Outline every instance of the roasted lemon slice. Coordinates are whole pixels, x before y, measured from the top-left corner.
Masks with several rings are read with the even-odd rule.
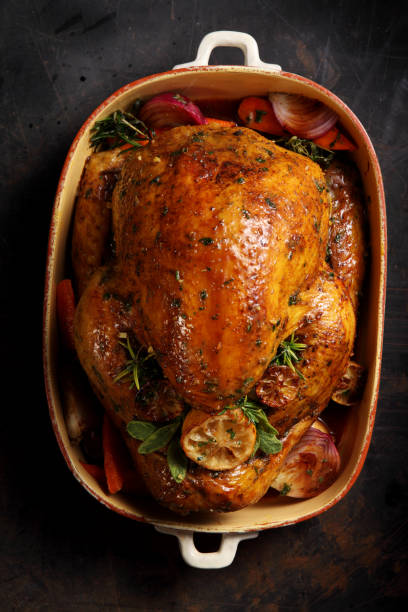
[[[256,440],[256,429],[254,424],[248,420],[240,408],[226,410],[223,414],[211,415],[200,410],[192,409],[187,415],[183,424],[181,439],[181,445],[185,453],[190,459],[206,469],[215,470],[226,470],[231,469],[245,462],[252,454]]]

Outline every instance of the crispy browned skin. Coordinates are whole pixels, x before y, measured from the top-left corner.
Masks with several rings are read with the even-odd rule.
[[[110,268],[95,272],[79,303],[75,319],[76,348],[81,362],[105,408],[120,429],[152,495],[164,505],[179,513],[200,510],[233,511],[261,499],[274,479],[285,456],[327,403],[326,390],[342,374],[352,348],[355,320],[351,303],[341,281],[323,265],[328,235],[329,206],[321,169],[306,158],[277,147],[251,130],[231,128],[180,127],[163,134],[143,150],[129,153],[113,196],[113,226],[117,256]],[[184,483],[178,484],[171,477],[164,452],[141,455],[137,451],[139,443],[126,435],[126,424],[133,418],[163,422],[179,413],[186,403],[213,413],[241,398],[263,375],[280,342],[294,331],[308,345],[303,365],[307,383],[298,385],[296,397],[272,409],[270,417],[284,437],[284,448],[278,455],[259,455],[241,466],[216,474],[191,463]],[[129,357],[119,341],[123,332],[146,347],[153,346],[164,374],[161,384],[165,389],[158,402],[140,402],[128,382],[115,380]]]
[[[120,148],[92,154],[87,160],[80,183],[75,209],[72,244],[72,258],[75,282],[78,295],[82,294],[91,276],[101,264],[106,247],[111,225],[111,213],[110,204],[112,197],[112,192],[125,158]]]
[[[97,395],[112,418],[119,414],[119,421],[126,423],[135,418],[152,421],[164,421],[172,419],[183,411],[184,407],[183,401],[167,381],[158,379],[145,386],[137,393],[135,388],[131,388],[131,381],[127,378],[120,381],[114,381],[125,366],[129,356],[126,350],[121,344],[120,333],[128,332],[133,340],[135,327],[131,304],[132,296],[121,291],[112,272],[102,267],[91,279],[76,310],[75,317],[75,341],[79,358]]]
[[[256,386],[257,395],[267,405],[271,407],[268,417],[272,425],[282,434],[297,421],[311,415],[316,418],[326,406],[347,365],[352,351],[355,334],[355,316],[352,304],[343,283],[328,267],[324,266],[311,289],[301,294],[299,302],[293,309],[305,312],[296,331],[297,341],[306,345],[301,356],[303,360],[296,365],[298,370],[304,376],[303,380],[297,373],[293,373],[288,366],[270,365]]]
[[[276,146],[251,130],[231,128],[227,129],[188,126],[170,130],[142,151],[128,155],[113,200],[113,222],[118,260],[117,274],[138,299],[139,340],[143,344],[153,346],[166,376],[188,403],[209,411],[217,411],[242,396],[261,375],[284,337],[290,299],[314,281],[325,250],[329,209],[323,174],[317,165],[305,158]]]
[[[331,222],[329,228],[328,255],[329,262],[336,274],[341,278],[349,292],[355,309],[357,308],[359,295],[363,281],[365,268],[364,259],[365,250],[363,197],[358,172],[354,167],[339,160],[334,160],[328,169],[325,175],[332,201]]]

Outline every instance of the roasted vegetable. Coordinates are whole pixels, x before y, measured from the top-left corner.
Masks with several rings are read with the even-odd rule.
[[[177,93],[164,93],[156,96],[145,102],[140,111],[140,119],[151,128],[156,128],[173,127],[183,125],[190,125],[205,124],[206,120],[199,107],[192,102],[188,98]]]
[[[271,484],[272,488],[276,489],[283,495],[296,498],[308,498],[316,496],[330,486],[336,478],[340,468],[340,457],[331,436],[312,426],[308,430],[287,456],[276,479]]]
[[[262,132],[274,135],[279,136],[284,134],[284,130],[277,119],[272,106],[268,99],[265,98],[252,96],[243,99],[240,104],[238,110],[238,115],[245,126]]]
[[[324,104],[315,99],[310,98],[300,95],[284,93],[269,93],[269,99],[272,104],[275,114],[282,128],[291,133],[300,137],[312,140],[321,136],[333,127],[338,119],[337,114]]]

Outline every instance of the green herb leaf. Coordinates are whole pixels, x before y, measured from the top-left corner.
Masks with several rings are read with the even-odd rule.
[[[178,437],[174,436],[169,446],[167,454],[167,460],[170,471],[173,478],[177,483],[181,483],[184,479],[187,473],[188,460],[181,447]]]
[[[96,122],[91,129],[90,143],[96,149],[106,148],[109,149],[120,145],[124,142],[128,143],[133,148],[138,148],[143,146],[140,141],[145,141],[150,139],[149,128],[132,113],[117,110],[104,119]]]
[[[157,429],[141,444],[138,450],[139,454],[148,454],[156,451],[162,448],[168,444],[175,434],[178,429],[180,425],[180,419],[178,418],[169,424],[161,427]]]
[[[306,379],[301,372],[293,364],[301,360],[299,353],[308,347],[305,343],[299,343],[293,332],[291,337],[280,344],[276,356],[272,359],[271,364],[278,365],[287,365],[294,372],[295,372],[304,380]]]
[[[261,428],[258,428],[259,442],[259,446],[260,450],[266,454],[276,454],[282,450],[282,442],[277,438],[275,434],[270,433]]]
[[[137,387],[135,388],[139,391],[141,387],[140,380],[141,373],[145,379],[150,377],[145,375],[148,368],[147,361],[156,356],[151,346],[147,350],[143,347],[141,345],[135,353],[127,333],[120,334],[120,338],[126,338],[126,343],[119,341],[119,344],[127,350],[130,357],[125,366],[114,379],[115,383],[123,379],[131,382],[130,388]],[[157,362],[153,359],[150,363],[153,367],[157,366]]]
[[[133,438],[143,441],[147,439],[150,435],[156,431],[157,427],[153,423],[146,421],[139,421],[133,420],[128,423],[126,428],[129,435]]]

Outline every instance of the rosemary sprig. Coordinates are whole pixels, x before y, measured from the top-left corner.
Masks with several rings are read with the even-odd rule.
[[[306,344],[298,342],[298,341],[293,332],[290,338],[281,342],[277,353],[270,363],[274,365],[286,365],[301,378],[305,380],[304,375],[295,367],[294,363],[299,362],[301,359],[300,352],[304,350],[307,346]]]
[[[147,349],[147,355],[141,355],[142,352],[146,350],[143,346],[140,346],[136,352],[131,345],[128,334],[123,332],[119,337],[126,339],[126,343],[119,341],[119,344],[125,348],[128,352],[130,357],[126,362],[125,366],[114,379],[114,382],[124,379],[130,380],[131,382],[130,388],[136,387],[139,392],[141,386],[140,381],[142,365],[148,360],[156,356],[152,346]]]
[[[319,164],[324,170],[328,167],[334,157],[335,153],[327,149],[320,147],[310,140],[300,138],[296,136],[291,136],[293,137],[275,140],[275,144],[276,144],[290,150],[307,157]]]
[[[133,148],[138,148],[143,146],[140,141],[150,140],[151,136],[149,130],[146,125],[131,112],[125,112],[118,109],[104,119],[97,121],[91,129],[90,143],[94,148],[99,150],[103,148],[111,149],[121,144],[120,141],[128,143]]]

